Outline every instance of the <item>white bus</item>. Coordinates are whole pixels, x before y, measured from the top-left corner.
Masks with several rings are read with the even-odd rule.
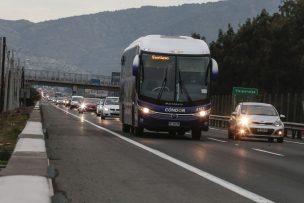
[[[215,78],[218,72],[218,67],[216,61],[210,57],[210,51],[205,41],[183,36],[175,37],[171,36],[149,35],[138,39],[132,43],[124,50],[121,61],[121,73],[120,102],[122,128],[123,132],[128,132],[133,131],[136,136],[142,136],[144,129],[160,132],[168,132],[172,134],[178,134],[182,135],[191,130],[193,139],[200,140],[202,130],[207,131],[209,128],[209,118],[211,107],[210,97],[211,95],[211,79]]]

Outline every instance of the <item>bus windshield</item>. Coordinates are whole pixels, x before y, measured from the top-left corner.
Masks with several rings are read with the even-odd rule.
[[[207,73],[210,57],[196,56],[178,56],[151,54],[142,54],[142,62],[140,82],[140,95],[153,99],[164,101],[184,102],[199,101],[207,98],[207,87],[206,83]]]

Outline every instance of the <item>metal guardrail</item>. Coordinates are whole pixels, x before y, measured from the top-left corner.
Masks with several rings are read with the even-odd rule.
[[[289,131],[291,131],[291,137],[293,138],[302,139],[303,136],[304,138],[304,124],[300,123],[284,122],[284,128],[286,137],[287,136]],[[210,115],[210,126],[214,127],[223,128],[228,128],[228,122],[230,118],[229,116]]]

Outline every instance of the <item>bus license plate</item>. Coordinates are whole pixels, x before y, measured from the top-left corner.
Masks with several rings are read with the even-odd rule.
[[[169,122],[168,125],[172,127],[180,127],[180,122]]]

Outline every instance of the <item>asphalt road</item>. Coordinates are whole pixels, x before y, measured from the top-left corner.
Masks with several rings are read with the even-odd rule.
[[[59,175],[56,179],[56,191],[65,191],[67,198],[74,202],[202,202],[250,202],[255,201],[265,202],[269,201],[280,202],[304,202],[304,142],[288,139],[283,143],[270,143],[263,140],[250,140],[236,141],[227,139],[227,132],[223,130],[212,129],[208,132],[204,132],[200,141],[194,141],[190,139],[190,135],[172,137],[163,133],[146,132],[142,139],[129,134],[122,133],[119,119],[112,119],[102,120],[93,113],[86,113],[80,116],[76,110],[72,111],[64,107],[57,108],[45,102],[42,106],[45,124],[49,138],[47,143],[51,162],[59,170]]]

